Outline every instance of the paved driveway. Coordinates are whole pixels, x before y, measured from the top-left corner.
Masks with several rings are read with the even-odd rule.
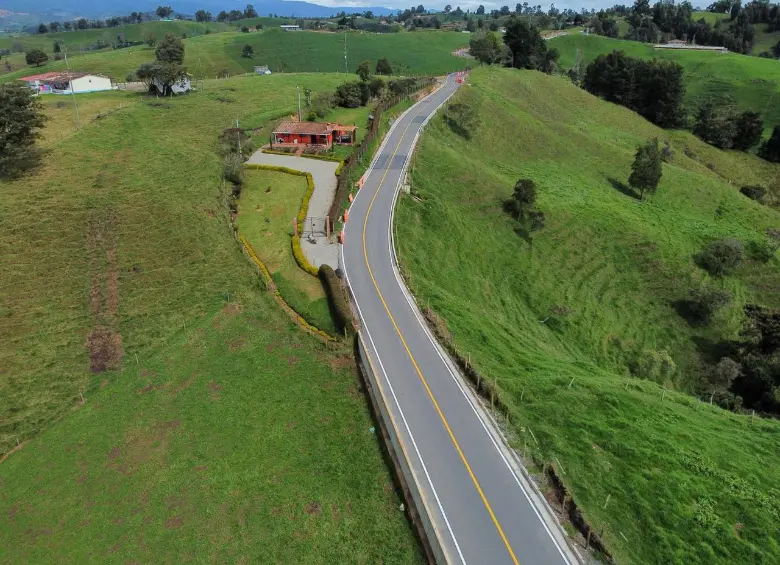
[[[311,173],[315,187],[309,205],[307,216],[322,219],[327,215],[335,193],[337,184],[337,178],[334,173],[339,165],[335,162],[301,157],[267,154],[258,149],[247,162],[251,164],[256,164],[285,167],[296,170]],[[309,261],[313,266],[318,267],[322,264],[327,264],[335,269],[338,265],[338,245],[332,236],[330,241],[323,235],[301,237],[301,246]]]

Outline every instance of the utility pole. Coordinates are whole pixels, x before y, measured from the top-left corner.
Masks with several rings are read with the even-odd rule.
[[[237,137],[238,145],[239,155],[242,156],[241,141],[240,136],[241,138],[241,132],[239,128],[239,121],[237,118],[236,120]]]
[[[298,121],[300,122],[302,121],[301,110],[301,104],[300,89],[297,85],[296,87],[298,99]]]
[[[348,74],[347,55],[347,35],[345,32],[344,37],[344,55],[345,75],[345,80],[349,73]]]
[[[80,123],[79,116],[75,94],[73,87],[73,82],[72,77],[69,82],[74,105],[74,109],[76,124],[77,129],[80,129]],[[64,58],[69,75],[70,73],[70,69],[69,64],[67,58],[67,51],[64,52]]]

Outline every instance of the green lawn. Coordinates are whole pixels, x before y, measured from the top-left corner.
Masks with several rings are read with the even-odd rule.
[[[308,86],[315,92],[334,89],[341,77],[326,74],[238,78],[207,84],[205,92],[163,101],[138,95],[137,101],[51,145],[42,167],[25,180],[2,183],[0,253],[0,454],[6,454],[20,442],[25,446],[0,465],[1,560],[11,563],[180,563],[184,561],[314,563],[420,563],[420,553],[391,486],[354,372],[349,346],[328,349],[295,326],[260,285],[259,278],[234,239],[221,200],[218,135],[237,118],[257,125],[294,109],[296,86]],[[126,99],[124,92],[89,95],[92,103],[105,97],[107,107]]]
[[[749,299],[780,307],[780,263],[777,258],[764,265],[749,260],[732,276],[713,281],[692,263],[692,255],[711,239],[728,236],[746,241],[763,239],[763,229],[780,225],[780,213],[742,197],[737,187],[776,178],[780,169],[743,153],[718,151],[687,133],[660,130],[624,108],[598,100],[565,79],[533,72],[480,68],[455,100],[480,110],[481,122],[470,142],[455,136],[438,117],[429,125],[413,167],[412,198],[402,197],[396,216],[397,243],[404,273],[419,301],[443,316],[457,346],[487,379],[495,379],[510,410],[516,445],[555,465],[591,524],[604,535],[619,564],[764,564],[780,560],[779,471],[775,461],[780,444],[780,423],[725,412],[685,394],[702,377],[701,353],[710,343],[737,335],[741,304]],[[626,182],[636,146],[652,136],[669,142],[672,152],[657,194],[642,203],[616,189]],[[731,289],[736,300],[710,328],[691,328],[671,306],[702,281]],[[516,223],[501,208],[518,178],[533,178],[547,225],[529,243],[515,232]],[[629,368],[645,350],[667,350],[678,367],[673,377],[662,384],[631,377]]]
[[[236,220],[240,233],[245,235],[269,270],[282,295],[295,310],[316,327],[334,336],[336,330],[330,315],[328,301],[320,281],[300,268],[293,257],[291,245],[292,221],[297,215],[307,187],[306,178],[272,171],[250,169],[246,171],[246,179],[239,202],[239,212]]]
[[[581,50],[584,63],[588,64],[600,54],[620,49],[632,57],[668,59],[674,60],[684,66],[687,86],[686,101],[693,113],[699,104],[711,100],[718,101],[730,96],[739,108],[762,112],[767,129],[780,122],[780,66],[777,61],[732,53],[724,54],[701,52],[665,50],[654,50],[652,45],[638,42],[612,39],[594,35],[573,34],[549,40],[550,45],[558,49],[561,55],[559,62],[564,69],[572,68],[577,58],[577,51]]]

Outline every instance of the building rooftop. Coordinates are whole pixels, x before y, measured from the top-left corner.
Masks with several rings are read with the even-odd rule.
[[[273,133],[278,133],[306,135],[325,135],[335,130],[342,131],[353,131],[357,129],[357,126],[346,126],[333,123],[301,122],[293,122],[287,121],[279,124],[273,131]]]
[[[23,77],[18,80],[29,82],[36,81],[43,81],[58,82],[63,81],[65,82],[91,75],[94,76],[100,76],[93,73],[81,72],[69,72],[50,72]]]

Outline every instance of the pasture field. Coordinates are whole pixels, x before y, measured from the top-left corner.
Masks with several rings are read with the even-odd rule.
[[[0,454],[9,455],[0,465],[1,560],[14,563],[150,562],[169,563],[197,560],[224,562],[421,563],[421,554],[384,464],[347,344],[328,348],[296,327],[270,297],[233,236],[222,197],[218,135],[237,118],[256,127],[294,110],[296,86],[307,86],[315,92],[334,89],[341,79],[335,74],[235,78],[207,83],[205,92],[164,100],[114,91],[83,96],[83,116],[113,108],[117,111],[60,136],[44,131],[48,152],[41,167],[27,178],[2,184],[0,253]],[[63,133],[70,108],[58,108],[48,98],[44,98],[53,128]]]

